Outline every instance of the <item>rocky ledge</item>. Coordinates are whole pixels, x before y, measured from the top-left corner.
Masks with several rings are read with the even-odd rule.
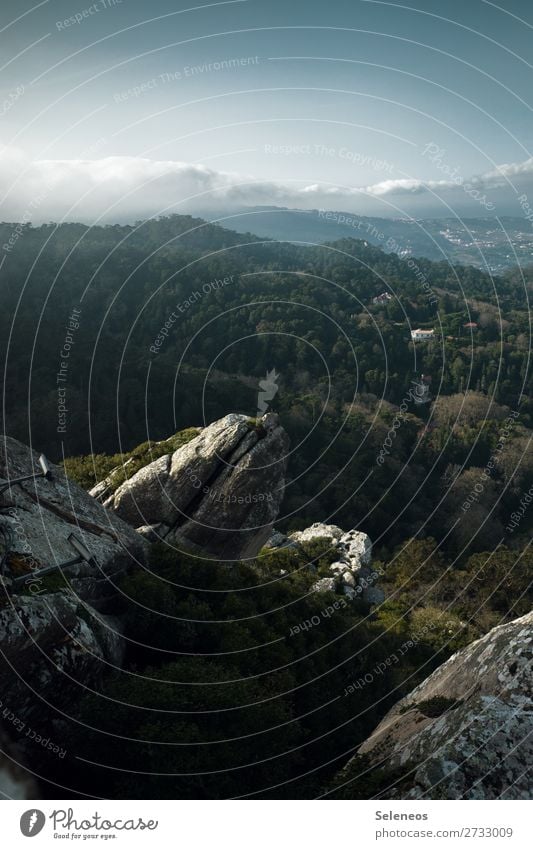
[[[41,591],[41,581],[33,579],[33,574],[43,567],[65,563],[76,557],[77,553],[68,539],[72,533],[83,543],[93,559],[92,564],[80,563],[69,567],[65,572],[65,576],[77,595],[93,603],[110,593],[113,580],[134,564],[144,562],[148,547],[145,540],[117,516],[106,510],[84,490],[66,476],[62,467],[50,463],[52,480],[39,478],[14,485],[0,495],[1,523],[8,542],[7,573],[14,575],[28,575],[28,585],[33,594]],[[28,447],[14,439],[2,436],[0,440],[0,485],[5,481],[40,472],[39,455]]]
[[[164,455],[141,469],[104,501],[104,506],[134,527],[149,540],[163,539],[168,543],[223,560],[236,560],[254,557],[270,534],[284,493],[286,465],[289,441],[275,414],[267,414],[256,421],[239,414],[231,414],[201,430],[199,435],[173,453]],[[96,497],[106,490],[105,481],[90,492]]]
[[[530,767],[533,757],[533,612],[516,620],[494,628],[485,636],[453,656],[392,709],[361,747],[358,753],[368,755],[372,763],[395,770],[404,768],[405,776],[401,784],[384,795],[389,798],[486,799],[531,799],[532,792]]]

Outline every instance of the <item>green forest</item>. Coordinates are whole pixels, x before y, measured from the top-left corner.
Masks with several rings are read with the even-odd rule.
[[[258,383],[271,368],[279,374],[279,390],[270,408],[279,413],[293,445],[282,523],[289,531],[323,520],[364,529],[378,545],[392,546],[413,535],[435,536],[450,552],[479,551],[497,543],[533,480],[527,446],[533,421],[529,298],[532,282],[517,270],[497,279],[474,268],[454,267],[421,259],[403,260],[357,239],[312,247],[258,240],[187,216],[175,216],[128,226],[26,225],[2,265],[0,336],[5,367],[4,432],[37,446],[57,462],[71,456],[125,454],[148,439],[157,443],[186,428],[204,426],[231,411],[256,415]],[[432,404],[412,404],[412,380],[429,375]],[[467,523],[457,520],[456,512],[489,465],[481,494],[470,504]],[[431,341],[412,343],[410,328],[435,329]],[[532,518],[527,515],[511,539],[513,545],[528,532]],[[393,296],[382,306],[371,300],[385,290]],[[2,225],[1,242],[7,243],[13,225]],[[87,488],[97,480],[90,470]]]
[[[67,474],[88,489],[115,469],[130,459],[128,475],[151,459],[185,444],[203,426],[233,411],[256,417],[259,381],[275,369],[280,389],[270,403],[290,437],[292,450],[278,527],[287,533],[320,521],[365,531],[374,542],[374,564],[387,599],[374,610],[357,600],[326,615],[336,596],[310,591],[317,577],[326,574],[332,555],[317,543],[304,556],[298,550],[262,551],[256,562],[228,569],[154,546],[149,569],[123,578],[119,609],[130,642],[124,670],[108,672],[100,696],[84,696],[66,739],[84,766],[64,764],[67,784],[78,792],[129,798],[304,798],[335,793],[335,776],[388,709],[449,656],[499,623],[531,609],[532,556],[528,548],[533,519],[523,500],[533,486],[533,458],[529,447],[533,425],[529,298],[533,276],[514,271],[498,278],[473,268],[398,257],[355,239],[317,246],[261,241],[183,215],[125,226],[25,225],[1,267],[0,335],[4,365],[4,432],[65,463]],[[363,760],[352,797],[371,798],[404,779],[410,764],[399,775],[376,769],[366,776]],[[411,387],[425,374],[429,403],[416,404]],[[411,329],[434,329],[431,341],[412,342]],[[8,243],[14,225],[3,224],[0,243]],[[316,619],[321,624],[293,633],[295,625]],[[364,686],[355,684],[370,670],[378,670]],[[384,303],[372,303],[384,291],[393,296]]]

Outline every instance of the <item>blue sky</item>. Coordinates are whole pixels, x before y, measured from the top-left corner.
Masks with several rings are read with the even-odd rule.
[[[520,196],[533,196],[533,84],[533,8],[524,0],[404,3],[371,1],[289,2],[254,0],[214,3],[121,0],[50,0],[36,4],[3,0],[0,13],[3,47],[0,67],[2,160],[0,166],[1,218],[127,219],[164,212],[263,204],[331,208],[376,215],[521,215]]]

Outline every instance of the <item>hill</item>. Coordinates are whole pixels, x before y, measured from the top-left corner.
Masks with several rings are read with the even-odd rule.
[[[344,526],[363,525],[380,545],[392,546],[417,533],[437,536],[450,551],[485,550],[507,534],[514,546],[531,525],[528,513],[514,534],[504,531],[533,480],[526,447],[530,438],[532,381],[529,365],[529,286],[512,274],[494,279],[477,269],[391,255],[359,238],[312,247],[261,240],[187,217],[177,216],[130,226],[86,227],[71,224],[24,228],[0,270],[0,336],[5,369],[5,431],[16,438],[35,442],[54,460],[92,454],[123,455],[146,441],[159,442],[184,429],[200,426],[234,412],[256,418],[261,403],[279,414],[294,448],[289,459],[289,480],[280,521],[285,530],[295,530],[328,518]],[[468,508],[468,521],[455,522],[454,510],[468,498],[490,463],[490,474]],[[424,373],[429,403],[417,404],[414,392]],[[412,328],[434,329],[430,341],[412,342]],[[495,521],[485,522],[488,509]],[[385,291],[390,297],[374,302]]]
[[[329,242],[337,239],[358,238],[404,257],[420,256],[436,261],[446,260],[453,264],[472,265],[494,273],[502,273],[518,264],[525,266],[533,265],[533,230],[522,218],[504,216],[497,220],[493,218],[444,218],[432,219],[382,218],[356,215],[352,212],[321,209],[309,210],[266,206],[244,208],[218,221],[222,226],[241,232],[251,231],[259,236],[284,241],[311,243]]]

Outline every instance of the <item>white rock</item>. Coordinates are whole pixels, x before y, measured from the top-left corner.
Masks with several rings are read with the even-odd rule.
[[[308,528],[302,531],[293,532],[289,536],[290,539],[301,544],[317,539],[326,540],[332,544],[339,541],[343,535],[343,531],[338,526],[319,523],[315,523]]]
[[[319,592],[336,591],[336,582],[334,578],[325,577],[316,582],[312,587],[312,591]]]
[[[352,564],[351,568],[356,568],[362,565],[370,565],[372,554],[372,544],[368,535],[362,532],[351,530],[341,536],[339,543],[340,550],[344,552],[345,556]]]

